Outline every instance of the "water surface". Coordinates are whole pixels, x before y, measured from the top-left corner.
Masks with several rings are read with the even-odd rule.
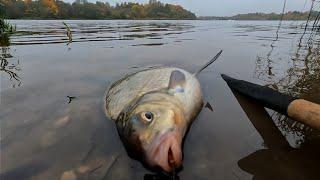
[[[261,106],[232,92],[220,76],[221,73],[274,88],[282,92],[320,103],[320,84],[319,34],[311,32],[309,27],[305,33],[303,22],[283,22],[280,28],[277,21],[82,21],[66,21],[73,33],[73,42],[69,45],[65,27],[61,21],[41,21],[20,20],[11,22],[17,26],[19,32],[11,38],[11,46],[2,48],[1,59],[1,109],[0,113],[1,137],[1,179],[63,179],[75,176],[80,179],[143,179],[154,173],[147,170],[138,162],[130,159],[124,150],[112,121],[105,116],[103,105],[104,94],[110,84],[125,75],[145,67],[160,65],[180,67],[193,73],[216,54],[220,49],[224,50],[222,57],[199,76],[205,99],[213,105],[214,112],[204,109],[193,125],[186,139],[184,149],[184,169],[178,174],[181,179],[316,179],[318,175],[318,163],[320,159],[320,137],[318,132],[270,110],[266,112]]]

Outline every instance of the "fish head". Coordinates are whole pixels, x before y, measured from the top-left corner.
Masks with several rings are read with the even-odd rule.
[[[133,105],[122,112],[118,117],[117,124],[119,134],[127,150],[129,155],[141,158],[146,165],[152,168],[159,168],[164,171],[169,172],[173,171],[173,168],[179,168],[182,163],[182,141],[188,126],[186,122],[181,104],[172,95],[164,93],[152,93],[143,96]]]

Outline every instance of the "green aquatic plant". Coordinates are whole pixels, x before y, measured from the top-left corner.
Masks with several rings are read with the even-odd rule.
[[[10,45],[10,41],[9,36],[8,34],[2,34],[1,32],[0,39],[0,46],[9,46]]]
[[[66,28],[67,30],[68,44],[69,46],[70,42],[71,44],[73,40],[72,39],[72,32],[70,26],[69,28],[69,24],[68,26],[65,22],[62,22]]]
[[[1,33],[14,33],[16,31],[16,27],[12,25],[2,17],[1,19],[0,17],[0,27]]]
[[[16,26],[14,26],[7,21],[2,17],[0,17],[0,46],[9,46],[10,44],[10,35],[16,32]]]

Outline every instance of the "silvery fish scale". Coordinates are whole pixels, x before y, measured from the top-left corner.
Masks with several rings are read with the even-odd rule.
[[[159,91],[167,88],[169,93],[173,94],[173,98],[177,98],[183,106],[184,113],[186,121],[191,121],[197,114],[202,106],[203,101],[202,99],[202,95],[199,83],[195,76],[186,71],[182,69],[169,67],[156,67],[158,68],[153,68],[139,71],[135,73],[128,75],[112,84],[106,96],[106,113],[112,120],[116,120],[123,109],[128,106],[135,100],[140,97],[147,93],[155,91]],[[173,81],[174,84],[174,78],[172,81],[172,72],[177,72],[184,75],[184,79],[183,86],[178,85],[174,87],[169,87],[169,83]]]

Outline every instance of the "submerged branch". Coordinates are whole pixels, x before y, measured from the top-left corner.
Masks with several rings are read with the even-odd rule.
[[[64,22],[62,22],[66,28],[67,30],[68,43],[67,44],[68,46],[71,42],[72,44],[73,39],[72,38],[72,32],[70,27]]]

